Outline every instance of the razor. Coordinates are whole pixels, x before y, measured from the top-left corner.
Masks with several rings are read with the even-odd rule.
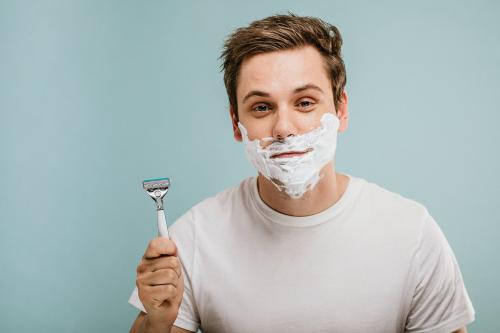
[[[158,232],[159,236],[169,238],[168,230],[163,206],[163,199],[167,192],[170,186],[170,178],[156,178],[154,179],[148,179],[143,181],[143,187],[151,198],[155,201],[157,210],[157,220]]]

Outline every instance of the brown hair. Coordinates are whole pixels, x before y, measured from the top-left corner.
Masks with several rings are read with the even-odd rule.
[[[253,22],[247,27],[242,27],[233,32],[225,41],[223,51],[219,58],[223,60],[221,71],[224,70],[224,80],[230,104],[234,109],[236,117],[238,118],[236,88],[240,67],[244,59],[257,54],[290,49],[299,48],[308,45],[315,47],[323,57],[326,69],[331,81],[335,106],[337,109],[346,81],[346,72],[344,63],[341,57],[342,38],[338,29],[334,26],[315,17],[300,17],[288,11],[288,15],[278,14]]]

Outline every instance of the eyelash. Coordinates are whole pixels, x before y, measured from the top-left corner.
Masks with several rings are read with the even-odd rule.
[[[259,104],[257,105],[251,109],[251,111],[259,113],[262,112],[266,112],[264,111],[257,111],[256,108],[262,106],[269,106],[266,104]],[[309,100],[304,100],[300,102],[297,104],[305,103],[305,102],[309,103],[309,107],[310,107],[317,103],[315,103]]]

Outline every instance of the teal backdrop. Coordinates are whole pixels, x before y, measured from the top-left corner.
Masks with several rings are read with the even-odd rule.
[[[142,179],[165,176],[172,177],[172,187],[165,200],[169,225],[194,204],[256,173],[246,159],[241,145],[233,140],[226,95],[218,58],[225,37],[238,27],[269,15],[291,11],[299,15],[317,16],[337,26],[343,35],[350,102],[350,127],[338,140],[337,170],[362,177],[424,204],[441,226],[456,255],[476,312],[476,322],[469,326],[469,332],[500,332],[499,202],[500,87],[500,3],[492,1],[202,1],[0,1],[0,332],[127,332],[138,311],[126,302],[135,284],[135,270],[149,240],[156,236],[155,207],[141,187]]]

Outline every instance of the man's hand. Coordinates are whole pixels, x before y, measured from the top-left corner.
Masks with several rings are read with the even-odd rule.
[[[147,312],[147,321],[156,327],[171,328],[177,316],[182,299],[184,288],[181,266],[177,254],[177,247],[173,241],[165,237],[157,237],[149,242],[148,246],[141,261],[137,267],[137,275],[136,282],[139,297]]]

